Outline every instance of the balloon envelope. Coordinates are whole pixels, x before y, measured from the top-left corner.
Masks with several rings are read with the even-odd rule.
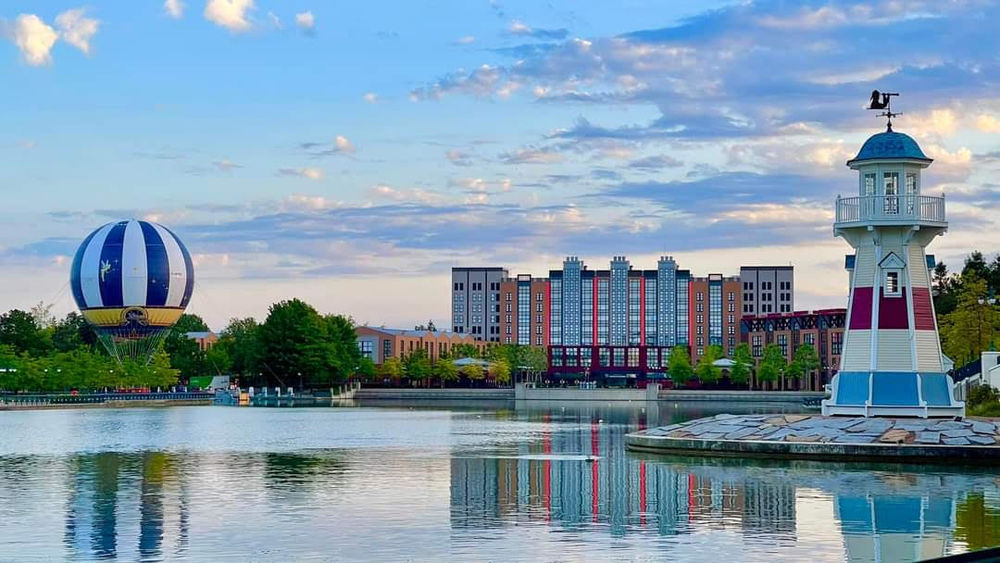
[[[74,257],[71,274],[71,287],[74,298],[83,316],[93,325],[110,354],[120,361],[126,359],[148,361],[186,307],[192,294],[194,281],[192,260],[185,246],[175,234],[163,226],[147,221],[130,220],[109,223],[97,229],[84,240]]]

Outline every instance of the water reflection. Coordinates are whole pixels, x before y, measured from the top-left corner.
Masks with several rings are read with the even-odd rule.
[[[769,551],[771,546],[792,545],[803,539],[796,528],[825,506],[832,519],[808,522],[810,529],[825,526],[839,537],[848,561],[911,561],[1000,545],[1000,478],[976,468],[954,471],[915,466],[840,464],[805,462],[774,462],[633,455],[624,451],[624,434],[661,415],[637,409],[591,408],[521,411],[520,418],[550,424],[539,441],[521,443],[516,456],[455,457],[451,463],[451,518],[455,530],[503,528],[529,521],[548,522],[562,530],[578,530],[589,524],[604,524],[614,537],[654,533],[667,537],[722,529],[736,531],[750,544]],[[810,515],[798,515],[797,506],[808,504]]]
[[[396,559],[598,559],[635,558],[752,561],[798,560],[909,561],[1000,544],[1000,477],[978,468],[863,465],[631,455],[624,450],[624,434],[634,429],[707,414],[672,407],[570,404],[541,409],[515,405],[502,410],[352,410],[251,409],[172,411],[174,421],[161,424],[165,443],[187,445],[186,449],[128,450],[132,444],[149,444],[148,419],[141,413],[85,413],[78,416],[100,416],[100,429],[110,420],[123,424],[111,451],[94,442],[81,451],[25,455],[0,453],[0,560],[18,560],[25,552],[42,559],[205,560]],[[174,439],[209,416],[230,417],[229,426],[246,428],[246,437],[220,439],[218,432]]]

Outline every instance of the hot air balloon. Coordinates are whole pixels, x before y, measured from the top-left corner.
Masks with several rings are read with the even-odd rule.
[[[191,298],[194,281],[192,260],[185,246],[175,234],[157,223],[134,220],[108,223],[93,232],[83,241],[74,258],[71,273],[71,288],[75,301],[84,317],[94,326],[99,338],[110,354],[120,362],[129,360],[147,363],[183,312]]]

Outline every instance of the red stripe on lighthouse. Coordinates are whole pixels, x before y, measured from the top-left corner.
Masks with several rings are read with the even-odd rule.
[[[905,296],[906,292],[906,288],[902,288],[900,295],[887,297],[884,293],[884,289],[880,289],[879,320],[878,329],[908,329],[908,315],[907,302]]]
[[[849,326],[849,330],[867,330],[871,329],[871,316],[873,300],[873,287],[855,287],[851,305],[851,316]]]
[[[913,295],[914,319],[916,330],[935,330],[935,322],[931,296],[929,288],[923,287],[915,287],[912,289]]]

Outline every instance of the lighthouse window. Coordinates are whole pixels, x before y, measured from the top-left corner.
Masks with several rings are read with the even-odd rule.
[[[907,173],[905,177],[905,187],[907,195],[912,195],[917,193],[917,177],[915,173]]]
[[[875,187],[876,177],[874,173],[864,174],[864,196],[870,196],[875,195]]]
[[[899,271],[886,271],[885,288],[885,296],[897,296],[900,294],[899,285]]]

